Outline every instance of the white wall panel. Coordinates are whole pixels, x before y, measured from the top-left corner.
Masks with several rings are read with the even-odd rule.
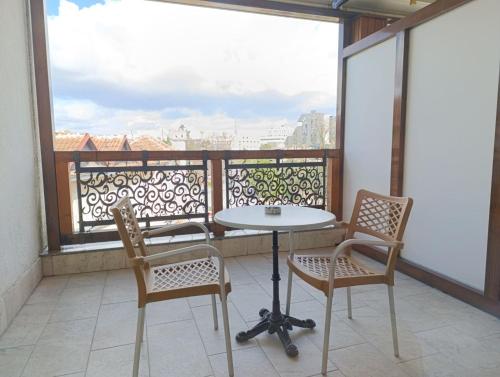
[[[493,152],[500,53],[500,0],[476,0],[411,30],[410,43],[404,184],[404,194],[414,198],[415,202],[406,233],[406,246],[402,255],[407,259],[483,291],[484,285]]]
[[[396,40],[393,38],[383,43],[375,46],[349,58],[347,64],[345,119],[345,153],[344,176],[344,219],[349,220],[353,208],[356,192],[363,188],[385,194],[389,194],[390,188],[390,179],[392,136],[392,124],[394,95],[395,57]]]

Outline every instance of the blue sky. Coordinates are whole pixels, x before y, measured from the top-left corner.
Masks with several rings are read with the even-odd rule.
[[[186,124],[196,132],[226,132],[234,129],[235,124],[243,130],[255,132],[286,123],[294,126],[300,114],[314,110],[333,115],[335,109],[337,24],[227,11],[140,0],[47,0],[50,60],[56,129],[106,134],[127,133],[157,133]]]
[[[51,16],[59,14],[58,13],[59,4],[59,0],[46,0],[47,15]],[[96,0],[74,0],[73,3],[77,4],[80,8],[87,7],[94,5],[97,3],[104,3],[104,1]]]

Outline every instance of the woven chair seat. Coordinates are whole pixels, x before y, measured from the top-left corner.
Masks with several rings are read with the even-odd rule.
[[[295,259],[303,268],[313,274],[319,275],[324,278],[328,278],[330,263],[330,256],[319,256],[297,255]],[[374,273],[355,263],[351,258],[345,257],[339,257],[336,262],[335,271],[335,278],[369,275],[375,274]]]
[[[328,285],[330,262],[331,264],[330,256],[316,255],[295,255],[293,260],[289,259],[288,262],[289,267],[298,275],[315,287],[325,292],[328,292]],[[337,258],[335,268],[334,288],[337,288],[355,285],[372,284],[377,284],[386,282],[383,274],[371,270],[359,264],[352,258],[348,256],[342,256]]]
[[[152,274],[153,278],[152,291],[158,291],[190,287],[209,284],[218,284],[219,274],[217,266],[212,259],[205,258],[187,262],[171,264],[167,265],[152,267]]]

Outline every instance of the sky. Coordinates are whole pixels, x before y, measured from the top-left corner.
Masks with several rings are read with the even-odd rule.
[[[338,24],[140,0],[47,0],[49,41],[55,129],[96,134],[151,134],[159,136],[162,130],[175,129],[184,123],[194,134],[232,132],[237,129],[239,133],[258,133],[270,127],[285,124],[295,125],[300,114],[314,110],[335,114]]]

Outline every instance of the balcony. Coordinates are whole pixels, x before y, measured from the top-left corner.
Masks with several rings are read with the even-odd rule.
[[[329,1],[206,1],[179,0],[175,2],[340,22],[336,149],[312,150],[223,151],[55,151],[43,2],[0,1],[0,40],[7,53],[0,60],[0,199],[0,377],[110,377],[131,375],[137,316],[137,283],[108,209],[123,195],[130,196],[142,229],[154,229],[162,224],[195,221],[208,225],[212,244],[221,251],[233,283],[228,300],[236,376],[320,377],[326,295],[294,276],[291,313],[316,320],[316,330],[295,329],[291,334],[300,351],[298,358],[287,358],[277,338],[265,333],[245,343],[236,343],[233,335],[258,323],[257,311],[271,302],[272,239],[270,232],[226,228],[214,222],[214,214],[226,208],[278,203],[321,208],[349,222],[357,190],[365,188],[388,195],[413,197],[414,205],[396,267],[394,287],[400,348],[399,357],[393,355],[389,308],[384,285],[352,287],[352,318],[348,318],[347,288],[335,288],[327,367],[327,376],[500,376],[500,127],[498,25],[499,3],[492,0],[435,0],[430,6],[418,1],[418,12],[405,2],[402,20],[352,11],[347,0],[333,10]],[[213,331],[208,295],[148,304],[140,373],[142,377],[174,376],[215,377],[227,375],[224,330]],[[342,241],[343,227],[331,226],[320,229],[293,233],[294,248],[305,254],[328,254]],[[203,237],[196,227],[148,239],[148,247],[153,254],[199,242]],[[356,247],[352,254],[376,271],[383,269],[387,254],[376,247]],[[282,308],[285,302],[289,233],[279,233]]]

